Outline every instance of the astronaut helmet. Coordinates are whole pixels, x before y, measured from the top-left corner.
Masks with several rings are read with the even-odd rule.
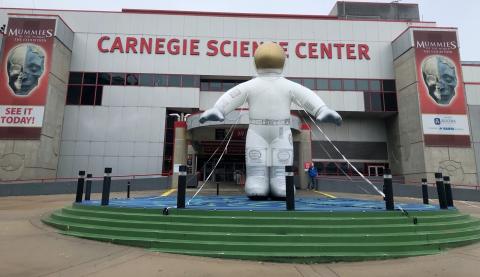
[[[45,67],[45,52],[40,46],[28,43],[24,43],[16,47],[10,51],[7,62],[7,72],[9,80],[9,85],[16,96],[27,96],[31,91],[37,87],[39,78],[43,75]]]
[[[257,70],[266,69],[277,69],[281,70],[284,68],[286,56],[285,52],[283,48],[277,44],[273,42],[265,42],[259,46],[256,50],[254,55],[254,59],[255,65]]]
[[[456,67],[453,61],[447,57],[439,55],[432,55],[425,59],[422,64],[422,68],[421,68],[424,81],[428,89],[430,97],[438,104],[443,105],[449,105],[456,93],[457,82]]]

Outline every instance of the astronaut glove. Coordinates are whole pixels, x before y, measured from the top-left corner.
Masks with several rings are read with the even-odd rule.
[[[209,109],[202,113],[201,118],[200,116],[199,122],[202,124],[208,121],[224,121],[224,116],[222,112],[217,108],[213,107],[214,108]]]
[[[323,106],[317,113],[317,115],[316,120],[320,122],[333,123],[337,125],[338,126],[340,126],[342,122],[342,117],[335,111],[331,109],[326,106]]]

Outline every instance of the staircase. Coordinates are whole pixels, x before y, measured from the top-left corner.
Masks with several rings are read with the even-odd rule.
[[[164,215],[161,209],[122,208],[75,205],[54,212],[42,221],[60,230],[63,234],[90,239],[120,244],[147,248],[154,251],[192,255],[227,258],[288,262],[323,262],[394,258],[439,253],[442,249],[470,244],[480,240],[480,221],[456,210],[436,211],[410,212],[408,217],[399,212],[374,211],[370,212],[291,212],[283,211],[271,212],[249,211],[221,211],[182,209],[170,209],[168,215]]]

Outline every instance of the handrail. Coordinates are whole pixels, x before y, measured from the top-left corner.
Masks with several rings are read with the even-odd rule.
[[[317,178],[325,180],[325,179],[330,180],[334,180],[339,181],[337,180],[343,181],[347,181],[340,175],[318,175]],[[478,184],[472,184],[460,185],[451,183],[452,188],[458,187],[459,188],[466,188],[471,189],[480,190],[480,185]],[[407,185],[422,185],[422,182],[409,181],[407,182],[403,182]],[[372,183],[383,184],[383,178],[382,181],[374,179],[372,179]],[[427,183],[428,186],[435,187],[436,183],[434,182],[430,182],[432,183]],[[348,180],[348,182],[363,182],[359,179],[360,180],[351,179],[353,180]],[[382,176],[370,176],[373,177],[378,177],[378,179],[382,178]],[[356,176],[350,176],[353,177],[358,177]]]
[[[36,178],[28,179],[6,180],[0,180],[0,184],[24,183],[52,183],[64,181],[75,181],[79,178],[77,177],[54,177],[50,178]],[[141,177],[151,177],[155,176],[159,177],[160,176],[164,177],[165,176],[169,176],[169,174],[162,172],[163,173],[151,174],[141,174],[119,175],[115,175],[111,176],[113,180],[114,179],[135,179]],[[90,178],[92,179],[96,179],[101,180],[105,176],[94,176]]]

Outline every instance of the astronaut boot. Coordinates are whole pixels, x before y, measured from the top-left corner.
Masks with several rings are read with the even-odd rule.
[[[270,191],[268,183],[268,174],[267,167],[263,166],[247,166],[246,171],[246,176],[245,191],[247,196],[252,200],[264,200],[268,199],[268,196]]]
[[[269,168],[270,172],[270,195],[273,201],[274,200],[285,200],[286,196],[286,188],[285,167],[281,166],[273,166]]]

